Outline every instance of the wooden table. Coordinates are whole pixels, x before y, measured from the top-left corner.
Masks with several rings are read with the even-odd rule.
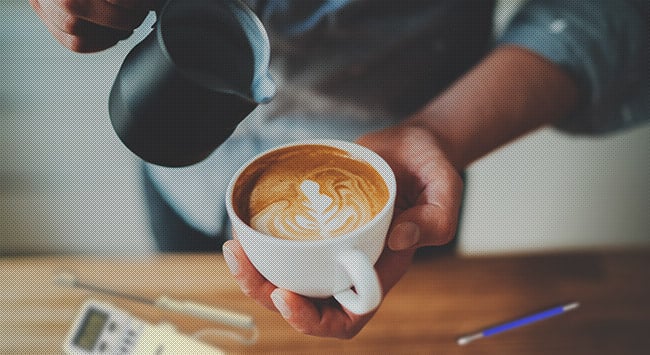
[[[249,347],[218,340],[214,343],[232,353],[352,353],[503,354],[646,354],[650,345],[650,250],[636,250],[529,256],[477,258],[466,259],[448,254],[418,261],[387,297],[377,314],[358,336],[351,340],[323,339],[300,334],[292,330],[278,315],[262,308],[241,294],[227,270],[221,255],[164,255],[135,259],[123,259],[68,256],[36,257],[0,259],[0,353],[59,353],[65,336],[84,300],[94,298],[112,303],[139,317],[154,323],[164,320],[173,321],[182,332],[193,332],[212,324],[184,316],[179,316],[134,303],[53,285],[52,278],[60,271],[74,272],[81,280],[152,298],[163,294],[217,305],[253,315],[261,331],[259,343]],[[537,310],[574,300],[582,303],[578,310],[538,323],[460,347],[456,343],[457,337]]]

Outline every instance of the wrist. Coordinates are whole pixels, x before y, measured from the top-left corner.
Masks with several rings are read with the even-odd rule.
[[[431,122],[431,118],[419,114],[415,114],[408,119],[401,123],[402,128],[407,130],[418,131],[428,136],[438,150],[455,169],[459,173],[463,171],[467,165],[464,158],[465,154],[453,138],[453,134],[448,130],[444,129],[445,125],[440,123],[444,120],[436,120],[435,124]]]
[[[543,58],[525,49],[516,47],[504,47],[496,49],[476,66],[407,120],[404,124],[426,128],[434,135],[456,169],[462,170],[474,161],[501,146],[533,130],[563,118],[572,111],[577,101],[578,92],[571,77],[560,68]]]

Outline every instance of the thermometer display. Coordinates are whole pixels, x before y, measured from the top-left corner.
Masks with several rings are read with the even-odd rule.
[[[78,331],[73,340],[74,344],[83,349],[89,351],[94,349],[108,319],[108,314],[91,307],[86,314]]]

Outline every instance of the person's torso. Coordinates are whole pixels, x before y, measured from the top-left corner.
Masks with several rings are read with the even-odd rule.
[[[266,116],[297,116],[310,117],[355,116],[361,119],[383,116],[398,119],[417,109],[466,70],[484,54],[491,41],[493,1],[453,0],[344,0],[334,1],[312,0],[248,0],[248,4],[259,14],[269,34],[272,52],[271,69],[277,83],[278,93],[266,111]]]

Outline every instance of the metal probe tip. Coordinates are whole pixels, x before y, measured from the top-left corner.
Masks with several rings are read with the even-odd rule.
[[[76,276],[70,273],[66,272],[62,272],[57,275],[54,280],[54,283],[61,286],[65,286],[72,287],[76,285],[77,281],[77,280]]]
[[[478,339],[483,338],[483,334],[481,333],[476,333],[474,334],[462,337],[457,340],[458,345],[463,346],[470,343],[471,342]]]

